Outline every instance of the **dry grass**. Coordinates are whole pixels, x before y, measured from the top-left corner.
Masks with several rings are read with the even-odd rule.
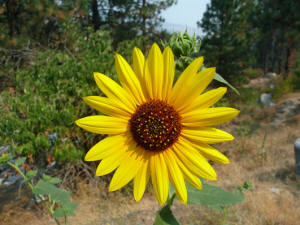
[[[251,181],[254,190],[245,191],[245,203],[233,206],[228,208],[226,224],[235,225],[295,225],[300,224],[300,185],[296,182],[295,173],[293,143],[296,138],[300,136],[300,128],[299,123],[284,124],[276,127],[264,126],[269,122],[273,112],[269,109],[262,109],[257,106],[251,106],[247,112],[240,115],[238,119],[222,128],[236,135],[236,141],[215,145],[230,158],[232,163],[228,165],[213,164],[218,174],[219,180],[215,184],[232,191],[236,185],[242,185],[244,181]],[[151,191],[147,192],[141,202],[137,203],[133,200],[132,193],[126,194],[122,192],[108,193],[105,184],[97,185],[80,183],[77,193],[73,195],[73,200],[79,202],[79,207],[76,212],[76,217],[71,218],[71,225],[92,225],[153,224],[154,217],[156,210],[160,208]],[[0,224],[13,225],[25,224],[30,225],[42,225],[55,224],[38,205],[33,210],[24,210],[25,200],[17,206],[12,207],[6,206],[0,216]],[[222,224],[224,213],[220,211],[216,211],[207,207],[197,206],[186,206],[176,202],[173,207],[174,214],[182,224],[196,224],[209,225]]]

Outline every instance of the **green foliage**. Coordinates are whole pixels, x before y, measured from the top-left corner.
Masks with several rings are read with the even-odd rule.
[[[243,82],[242,70],[246,67],[250,59],[249,48],[252,43],[252,34],[249,29],[250,25],[247,20],[254,2],[255,1],[244,1],[240,0],[236,1],[232,0],[225,1],[221,0],[212,0],[208,6],[202,18],[202,22],[198,22],[198,26],[202,28],[206,35],[203,38],[202,50],[206,58],[206,64],[210,66],[217,66],[217,72],[221,74],[225,79],[236,84]]]
[[[201,43],[196,43],[198,42],[196,39],[195,34],[191,37],[186,31],[182,34],[179,32],[178,34],[176,33],[173,34],[168,42],[164,42],[162,43],[164,47],[167,47],[169,45],[173,52],[175,57],[178,59],[183,56],[192,56],[190,55],[199,53],[201,45]]]
[[[142,36],[152,38],[150,39],[154,39],[158,32],[159,34],[158,28],[163,21],[163,19],[160,14],[162,10],[165,10],[177,2],[174,0],[158,0],[154,1],[150,0],[136,0],[116,1],[112,1],[104,0],[106,1],[92,0],[92,13],[94,28],[99,30],[99,27],[105,28],[111,30],[111,34],[114,40],[113,44],[115,48],[118,43],[127,40],[131,40],[135,38],[141,34]]]
[[[241,193],[231,193],[220,188],[212,185],[207,184],[203,184],[203,190],[199,190],[189,185],[187,185],[188,195],[189,196],[188,200],[188,204],[199,204],[212,207],[213,208],[218,210],[222,210],[227,206],[229,206],[233,204],[240,203],[244,201],[243,196]]]
[[[0,158],[0,166],[1,164],[5,164],[11,159],[11,155],[6,153],[5,153],[1,155]]]
[[[214,77],[214,79],[224,84],[225,84],[231,88],[235,93],[239,95],[239,91],[234,87],[219,74],[217,72]]]
[[[300,2],[292,0],[265,0],[261,1],[256,1],[254,8],[253,6],[249,17],[249,21],[251,24],[251,30],[254,35],[255,44],[252,47],[252,54],[255,59],[255,67],[261,67],[266,72],[270,71],[280,73],[289,71],[290,61],[293,54],[297,52],[297,48],[299,48],[300,8]]]
[[[292,80],[293,90],[296,91],[300,91],[300,55],[298,55],[298,57],[294,64],[293,64],[291,73],[290,77],[291,75],[293,82]]]
[[[81,34],[77,32],[77,39],[72,49],[63,51],[59,50],[40,50],[35,53],[34,64],[18,69],[10,75],[13,82],[12,87],[4,89],[0,94],[0,101],[5,106],[3,110],[0,110],[0,131],[1,135],[0,140],[1,143],[11,145],[14,153],[22,155],[32,154],[39,163],[43,164],[48,154],[53,155],[57,161],[75,161],[83,156],[86,148],[95,143],[93,139],[83,145],[79,140],[84,134],[73,124],[76,119],[86,116],[90,109],[82,102],[81,97],[91,95],[98,95],[99,93],[93,79],[93,72],[98,71],[110,75],[113,73],[114,58],[112,56],[112,49],[111,45],[112,41],[108,33],[103,31],[97,31],[89,35],[88,40]],[[48,135],[57,133],[57,138],[50,144]]]
[[[294,87],[297,85],[299,85],[299,77],[297,83],[297,78],[293,75],[291,75],[286,78],[282,77],[276,80],[274,89],[269,89],[270,93],[271,93],[275,100],[279,98],[284,95],[284,94],[289,93],[294,91]]]
[[[224,190],[216,186],[211,185],[203,183],[203,189],[199,190],[195,188],[188,184],[186,184],[188,195],[188,204],[194,204],[206,206],[209,206],[217,210],[224,210],[224,214],[226,218],[227,207],[244,201],[244,199],[242,191],[238,191],[237,193],[232,193]],[[167,204],[162,208],[156,212],[156,216],[155,218],[154,225],[179,225],[171,210],[171,206],[176,195],[174,187],[170,184],[169,196],[173,196],[167,200]],[[252,186],[250,182],[245,181],[243,188],[251,191]]]
[[[182,72],[200,53],[200,50],[201,42],[196,40],[195,35],[192,37],[185,31],[186,32],[182,35],[181,33],[174,33],[170,39],[169,42],[163,42],[162,40],[162,44],[164,48],[168,46],[171,48],[174,54],[175,60],[176,69]],[[214,77],[214,79],[228,86],[238,94],[240,93],[236,89],[220,75],[217,72]],[[207,68],[203,65],[200,70],[202,70]]]
[[[140,49],[144,52],[146,51],[145,47],[149,40],[148,38],[144,36],[141,36],[132,40],[126,40],[119,43],[118,44],[116,52],[122,55],[128,62],[132,64],[132,52],[134,48],[134,47],[138,47]]]
[[[252,79],[257,78],[263,76],[263,74],[264,74],[262,69],[258,68],[252,68],[250,67],[243,70],[244,77],[245,75],[248,79]]]
[[[63,217],[66,225],[68,225],[67,216],[73,216],[75,215],[74,211],[78,208],[78,203],[70,202],[70,192],[59,188],[54,185],[62,181],[58,178],[49,176],[45,174],[42,174],[42,178],[35,185],[32,178],[36,176],[38,170],[31,170],[26,173],[26,175],[19,169],[19,165],[25,162],[26,156],[21,158],[14,162],[16,163],[7,162],[7,164],[14,168],[24,179],[25,181],[31,189],[33,194],[36,194],[37,198],[39,198],[57,224],[58,225],[62,224],[56,219]],[[43,197],[46,196],[47,200]]]
[[[43,180],[39,180],[33,190],[33,193],[37,195],[46,195],[52,202],[57,203],[62,207],[60,208],[56,208],[54,212],[53,217],[56,218],[64,217],[68,215],[75,216],[74,212],[78,206],[78,204],[76,203],[70,202],[70,192],[67,191],[56,187],[51,181],[47,182]]]
[[[79,21],[83,21],[84,15],[88,13],[88,1],[76,0],[64,0],[59,2],[53,1],[29,0],[21,0],[19,1],[0,1],[0,9],[2,9],[2,13],[0,13],[0,24],[2,32],[0,36],[0,40],[1,46],[12,48],[18,48],[28,46],[32,44],[39,43],[45,45],[49,44],[54,47],[59,47],[61,42],[66,36],[65,29],[66,23],[70,24]]]
[[[23,157],[19,158],[19,159],[15,161],[15,165],[18,166],[19,166],[25,162],[26,161],[26,157]]]
[[[245,181],[243,185],[241,186],[237,186],[235,187],[238,191],[242,192],[250,190],[253,190],[253,186],[251,182],[249,181]]]
[[[170,205],[165,205],[163,208],[156,212],[156,216],[155,218],[154,225],[179,225],[178,221],[177,221],[172,212],[170,208]]]
[[[233,102],[240,103],[245,104],[243,105],[255,104],[259,98],[260,94],[255,88],[250,88],[240,87],[239,90],[240,95],[234,95],[230,96],[230,98]]]
[[[35,177],[37,173],[37,170],[29,170],[26,174],[26,176],[29,180]]]

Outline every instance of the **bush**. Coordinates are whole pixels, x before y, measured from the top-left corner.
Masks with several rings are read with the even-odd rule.
[[[111,39],[107,32],[101,31],[97,31],[86,37],[83,35],[78,34],[77,39],[72,49],[58,50],[38,50],[32,59],[33,63],[15,70],[10,76],[11,82],[0,94],[0,102],[4,107],[0,111],[0,145],[10,145],[16,154],[25,155],[32,154],[36,160],[43,164],[46,156],[53,155],[57,161],[63,161],[68,160],[75,161],[83,156],[87,148],[95,144],[95,138],[90,138],[84,143],[79,140],[87,139],[83,136],[86,134],[74,124],[74,120],[91,114],[91,109],[82,102],[81,97],[91,95],[99,95],[99,91],[96,86],[93,77],[93,72],[97,71],[109,75],[115,79],[117,77],[111,75],[113,71],[114,60],[111,45]],[[7,71],[11,64],[9,62],[3,70]]]
[[[260,77],[264,74],[262,69],[258,68],[253,68],[249,67],[251,68],[247,68],[243,70],[244,75],[249,79],[252,79]]]

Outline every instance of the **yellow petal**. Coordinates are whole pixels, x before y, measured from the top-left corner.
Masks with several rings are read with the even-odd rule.
[[[145,59],[143,54],[141,50],[135,47],[133,51],[133,69],[139,80],[142,81],[144,76],[143,77],[144,69]]]
[[[167,100],[168,97],[171,93],[174,79],[175,71],[174,56],[172,51],[170,47],[169,46],[165,48],[163,53],[164,67],[164,86],[162,92],[162,99]]]
[[[213,161],[223,164],[229,164],[230,162],[228,158],[216,149],[209,145],[202,143],[204,144],[199,143],[195,143],[193,146],[206,158]]]
[[[153,87],[154,85],[153,80],[151,76],[149,66],[148,60],[147,58],[145,63],[144,70],[144,76],[143,89],[145,97],[147,100],[154,99],[155,93],[153,93]]]
[[[216,180],[217,176],[213,168],[212,167],[202,155],[193,147],[191,143],[186,140],[187,139],[180,138],[177,143],[174,144],[174,149],[177,156],[183,163],[183,164],[190,169],[193,173],[206,179],[212,180]]]
[[[128,139],[127,135],[129,134],[125,134],[123,135],[115,135],[107,137],[100,141],[90,149],[87,153],[85,157],[85,161],[95,161],[103,159],[110,156],[111,155],[115,154],[115,152],[120,150],[126,148],[126,147],[128,143]]]
[[[87,103],[87,104],[100,112],[110,116],[121,117],[125,118],[126,119],[130,119],[131,115],[127,110],[126,112],[126,108],[123,108],[121,104],[119,104],[115,101],[111,99],[105,97],[95,96],[86,96],[88,97],[83,97],[84,102]]]
[[[74,122],[78,125],[78,126],[88,131],[99,134],[120,134],[126,132],[128,129],[128,121],[124,119],[113,117],[98,115],[100,116],[90,116],[82,118]]]
[[[200,109],[207,108],[213,105],[222,98],[225,93],[226,93],[227,89],[226,87],[219,87],[221,88],[214,89],[206,92],[197,97],[195,101],[191,104],[182,110],[181,111],[182,115],[183,114],[196,109]]]
[[[129,93],[130,93],[132,98],[135,99],[136,104],[140,105],[140,104],[144,102],[145,100],[140,83],[134,72],[130,66],[122,56],[118,54],[116,54],[115,61],[115,65],[117,74],[120,81],[124,89]]]
[[[231,120],[238,115],[239,111],[239,110],[233,108],[225,107],[217,107],[215,108],[210,108],[194,110],[189,112],[182,115],[182,122],[183,126],[192,127],[205,127],[217,125],[228,121]]]
[[[202,185],[201,181],[198,176],[197,176],[190,171],[176,155],[174,152],[174,148],[171,148],[175,159],[183,174],[184,178],[187,182],[193,186],[198,189],[202,189]]]
[[[198,96],[199,96],[212,80],[215,74],[215,68],[209,68],[202,71],[198,74],[195,76],[191,78],[191,83],[187,84],[184,88],[182,88],[180,95],[179,93],[174,103],[175,107],[180,111],[194,102]]]
[[[169,177],[176,191],[177,196],[180,201],[185,204],[187,203],[187,192],[185,184],[183,175],[179,167],[178,166],[175,158],[172,151],[169,149],[168,149],[163,152],[167,167],[168,167]]]
[[[168,172],[165,161],[161,152],[159,153],[154,153],[151,155],[150,162],[151,177],[153,189],[157,199],[161,206],[162,205],[166,202],[168,196],[169,184]]]
[[[126,185],[129,182],[135,177],[137,172],[141,166],[143,162],[144,154],[144,150],[140,148],[136,147],[136,143],[133,142],[128,148],[129,149],[125,152],[125,156],[123,159],[119,167],[115,172],[109,186],[109,191],[114,191],[119,189]]]
[[[96,172],[96,176],[102,176],[110,173],[118,167],[126,156],[125,150],[127,150],[124,148],[120,148],[119,151],[113,152],[115,153],[106,158],[101,161],[98,166]]]
[[[188,127],[184,127],[181,132],[181,135],[194,142],[199,143],[205,143],[210,144],[228,141],[230,141],[234,139],[234,137],[230,134],[224,131],[214,128],[207,127],[201,128],[195,128],[195,129]]]
[[[106,96],[118,102],[118,104],[122,105],[128,112],[133,113],[135,110],[136,106],[130,95],[118,84],[107,76],[104,75],[100,73],[94,73],[94,77],[98,87]]]
[[[190,83],[191,78],[193,78],[196,74],[199,69],[203,63],[203,57],[198,57],[200,58],[195,59],[183,72],[179,77],[175,84],[169,97],[169,103],[173,103],[178,96],[180,92],[181,93],[183,88],[189,83]]]
[[[154,99],[162,99],[162,91],[164,83],[164,76],[163,71],[164,73],[163,57],[160,49],[156,43],[154,43],[151,48],[146,62],[147,62],[150,75],[152,82],[152,91]]]
[[[137,202],[140,201],[144,193],[148,183],[150,176],[149,161],[149,157],[147,153],[140,169],[138,171],[134,179],[134,197]]]

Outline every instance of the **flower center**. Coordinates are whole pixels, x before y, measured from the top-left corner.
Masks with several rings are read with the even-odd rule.
[[[144,103],[137,108],[135,113],[132,116],[130,120],[130,129],[137,144],[143,147],[144,149],[154,151],[159,151],[164,150],[171,146],[177,140],[179,135],[181,131],[181,119],[177,111],[173,107],[169,105],[165,102],[160,100],[151,100],[151,101]]]

